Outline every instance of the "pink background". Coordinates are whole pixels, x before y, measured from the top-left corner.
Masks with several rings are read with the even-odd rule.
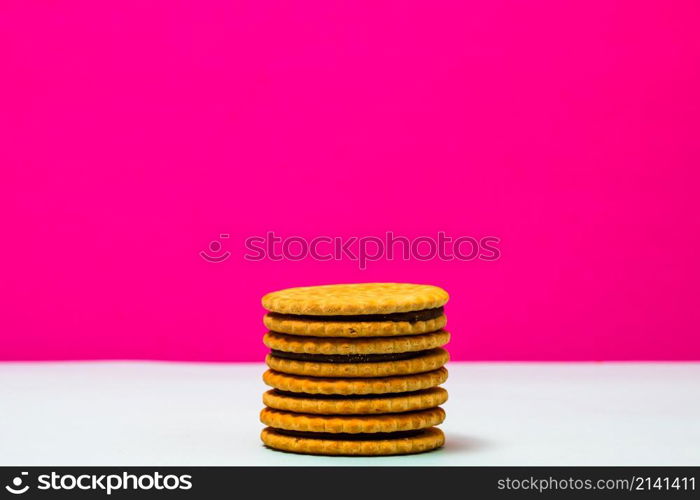
[[[363,281],[431,282],[448,289],[452,358],[472,360],[700,360],[698,202],[700,54],[697,1],[590,1],[387,2],[149,1],[15,1],[0,2],[0,201],[3,209],[1,358],[5,360],[127,358],[178,360],[262,360],[260,297],[268,291],[295,285]],[[354,262],[244,262],[242,239],[270,230],[283,235],[430,235],[441,229],[453,235],[500,236],[502,257],[498,262],[377,262],[361,273]],[[226,231],[233,236],[223,246],[234,254],[220,265],[204,262],[197,253]]]

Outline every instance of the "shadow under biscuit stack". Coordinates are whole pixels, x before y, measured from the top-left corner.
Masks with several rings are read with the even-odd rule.
[[[266,426],[260,437],[267,447],[290,452],[325,455],[394,455],[418,453],[439,448],[445,443],[444,433],[435,426],[443,422],[446,413],[438,406],[447,400],[447,391],[439,386],[448,378],[444,365],[450,357],[443,347],[449,340],[443,307],[449,298],[447,292],[435,286],[398,283],[365,283],[293,288],[266,294],[261,301],[267,312],[263,321],[268,330],[263,341],[271,350],[265,360],[269,368],[263,375],[264,382],[273,388],[263,394],[264,408],[259,417]]]

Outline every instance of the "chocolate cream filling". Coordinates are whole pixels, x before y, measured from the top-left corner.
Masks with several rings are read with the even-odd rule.
[[[398,393],[363,394],[343,395],[345,394],[321,394],[299,393],[284,391],[277,389],[272,389],[273,393],[279,396],[283,396],[295,399],[302,399],[309,398],[321,400],[355,400],[378,399],[384,399],[394,397],[408,397],[427,392],[427,390],[423,390]]]
[[[337,315],[325,316],[284,314],[269,312],[268,315],[273,318],[280,320],[326,321],[331,322],[382,322],[386,321],[415,323],[421,321],[425,321],[438,318],[444,314],[444,307],[416,311],[382,314],[352,315],[353,316]]]
[[[349,441],[372,440],[394,439],[418,436],[425,432],[424,429],[408,431],[401,431],[389,433],[360,433],[356,434],[342,433],[305,432],[301,431],[286,430],[274,428],[275,432],[289,436],[294,437],[306,438],[325,439]]]
[[[430,351],[428,350],[398,353],[380,354],[360,354],[338,355],[326,355],[286,352],[272,349],[270,354],[278,358],[302,361],[334,363],[365,363],[406,360],[418,357]]]

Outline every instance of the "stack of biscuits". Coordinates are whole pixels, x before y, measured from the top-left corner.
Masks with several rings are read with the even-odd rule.
[[[263,297],[262,303],[267,312],[263,321],[268,330],[263,343],[272,350],[265,359],[269,369],[263,375],[263,381],[274,389],[264,392],[261,420],[267,426],[260,436],[267,447],[291,452],[326,455],[392,455],[418,453],[442,447],[445,435],[435,426],[443,422],[446,413],[438,406],[447,400],[447,391],[439,386],[448,378],[444,365],[450,357],[443,347],[451,335],[443,329],[446,323],[443,307],[448,300],[448,293],[436,286],[399,283],[364,283],[293,288],[270,293]]]

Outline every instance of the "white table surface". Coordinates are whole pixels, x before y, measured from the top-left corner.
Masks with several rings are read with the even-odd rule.
[[[448,444],[440,451],[406,457],[336,458],[307,456],[276,452],[265,448],[259,442],[261,394],[266,388],[261,381],[262,364],[195,364],[128,362],[86,362],[78,363],[0,363],[0,465],[700,465],[700,364],[636,364],[632,363],[556,364],[451,363],[446,421],[443,425]]]

